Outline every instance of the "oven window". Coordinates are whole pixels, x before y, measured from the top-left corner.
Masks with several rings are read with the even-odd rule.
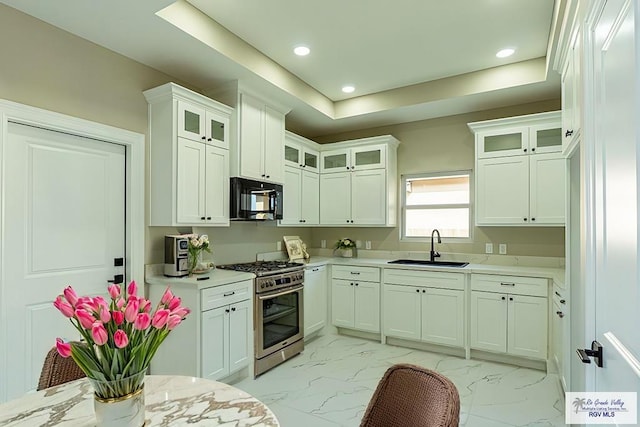
[[[262,300],[263,336],[263,349],[266,349],[285,340],[296,335],[300,332],[299,315],[299,292],[293,292],[284,295]]]

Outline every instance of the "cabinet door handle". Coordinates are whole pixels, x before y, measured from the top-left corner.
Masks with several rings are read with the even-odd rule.
[[[424,289],[423,288],[422,293],[426,293],[426,290]]]
[[[315,271],[313,272],[318,271],[319,271],[319,268],[313,268],[312,271]]]
[[[532,216],[531,221],[535,221],[535,217],[533,217]]]
[[[523,150],[526,154],[527,150],[525,147]]]
[[[562,304],[565,304],[566,302],[566,300],[565,299],[561,299],[559,302]]]
[[[354,286],[354,283],[350,283],[351,286]]]
[[[513,283],[501,282],[501,286],[506,286],[515,287],[515,283]]]
[[[224,293],[223,295],[224,297],[231,296],[235,294],[235,291],[233,291],[229,293]]]
[[[513,297],[511,297],[510,296],[509,301],[513,301]]]
[[[535,152],[535,147],[530,150],[533,152]]]
[[[522,219],[526,222],[528,219],[526,218]]]
[[[225,312],[228,313],[231,311],[229,309],[225,309]]]
[[[564,316],[563,312],[559,311],[557,311],[556,314],[561,318],[565,317]]]
[[[352,272],[354,271],[350,272],[350,274],[355,275],[360,275],[360,272]]]
[[[236,311],[236,307],[232,307],[231,310],[232,311]]]
[[[207,220],[211,220],[213,218],[211,217],[207,217]]]
[[[501,299],[501,300],[505,301],[503,300],[506,300],[506,297],[502,296]]]
[[[416,289],[416,292],[418,293],[421,291],[418,289]]]
[[[358,286],[360,284],[356,283],[355,282],[355,286]]]
[[[206,136],[202,136],[201,138],[202,140],[206,140]]]
[[[204,216],[199,219],[204,220],[205,220],[205,217]]]
[[[567,130],[565,134],[565,137],[568,137],[572,135],[574,131],[572,130]]]

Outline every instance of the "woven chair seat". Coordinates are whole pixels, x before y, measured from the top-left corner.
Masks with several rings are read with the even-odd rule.
[[[55,346],[47,354],[43,366],[39,380],[37,390],[40,390],[58,385],[85,377],[85,373],[82,371],[71,357],[65,358],[59,355],[59,354]]]
[[[453,427],[459,425],[460,404],[458,391],[453,383],[446,377],[432,370],[409,364],[397,364],[388,369],[380,381],[370,401],[363,418],[360,427]]]

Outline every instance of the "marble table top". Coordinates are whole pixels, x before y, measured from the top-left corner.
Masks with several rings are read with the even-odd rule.
[[[214,426],[218,425],[244,427],[250,426],[279,427],[279,422],[270,409],[260,401],[243,391],[223,383],[199,378],[183,376],[164,376],[150,375],[145,378],[146,426]],[[86,378],[25,395],[20,398],[0,404],[0,426],[96,426],[93,405],[93,389]]]

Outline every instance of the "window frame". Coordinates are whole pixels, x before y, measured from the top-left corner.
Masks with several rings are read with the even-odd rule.
[[[468,207],[469,211],[469,237],[442,237],[443,242],[454,243],[473,243],[474,221],[474,178],[473,171],[469,169],[459,170],[432,172],[428,172],[413,174],[401,174],[400,179],[400,193],[401,197],[400,202],[400,219],[399,236],[401,242],[417,242],[419,243],[431,241],[431,236],[426,236],[414,237],[406,235],[406,214],[408,209],[420,208],[426,206],[433,206],[433,209],[442,209]],[[411,208],[407,208],[406,202],[406,188],[407,180],[421,178],[425,179],[452,176],[457,175],[468,175],[469,179],[469,204],[418,205]]]

